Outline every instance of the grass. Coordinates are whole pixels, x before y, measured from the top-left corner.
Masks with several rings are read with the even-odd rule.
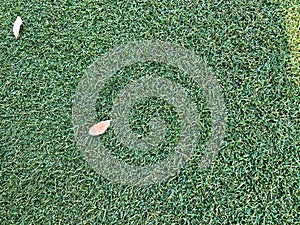
[[[300,69],[300,5],[299,1],[295,0],[289,0],[291,1],[284,2],[285,8],[286,20],[287,34],[289,38],[290,52],[290,62],[288,67],[291,73],[295,74],[295,76],[299,75]],[[298,79],[298,85],[299,83],[299,77],[295,79]]]
[[[180,1],[131,3],[103,1],[55,1],[51,2],[29,1],[8,1],[0,2],[0,88],[0,224],[225,224],[300,224],[299,149],[300,145],[299,96],[299,80],[298,65],[290,62],[297,60],[299,35],[291,39],[292,21],[287,9],[297,9],[290,14],[297,15],[299,2],[293,1],[294,7],[275,1]],[[72,100],[79,82],[86,68],[102,54],[122,44],[144,39],[167,41],[181,45],[202,57],[218,80],[223,89],[228,117],[225,139],[218,157],[206,171],[199,170],[199,161],[206,144],[206,130],[197,152],[179,174],[158,185],[146,188],[115,184],[96,173],[85,161],[75,145],[72,127]],[[143,156],[117,149],[115,156],[129,163],[153,163],[164,156],[162,152],[143,162]],[[161,65],[145,64],[124,68],[117,76],[121,77],[124,73],[133,78],[137,71],[157,71],[165,74]],[[12,25],[18,14],[24,22],[19,39],[16,41],[12,33]],[[110,100],[99,95],[99,118],[108,114]],[[209,129],[209,121],[204,106],[202,122]],[[113,85],[100,93],[114,93]],[[137,116],[148,109],[137,106]],[[160,113],[164,114],[171,107],[164,106]],[[176,121],[171,119],[171,127],[176,128]],[[198,92],[191,88],[191,97]],[[139,127],[148,126],[132,121]],[[171,74],[173,68],[165,68]],[[110,135],[103,136],[109,141]],[[194,97],[201,99],[201,94]]]

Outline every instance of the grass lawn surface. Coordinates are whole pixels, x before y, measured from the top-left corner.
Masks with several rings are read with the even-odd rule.
[[[163,1],[85,1],[81,0],[55,1],[18,1],[4,0],[0,5],[0,224],[211,224],[300,224],[300,123],[299,32],[299,23],[295,23],[299,10],[299,1],[254,1],[249,0]],[[202,120],[201,141],[194,155],[177,175],[159,184],[148,187],[136,187],[114,183],[94,171],[85,160],[76,146],[72,126],[72,104],[78,83],[88,67],[103,54],[120,45],[140,40],[158,40],[174,43],[192,51],[202,58],[218,81],[222,89],[227,111],[226,133],[218,156],[211,166],[203,171],[198,168],[209,137],[210,120],[204,95],[196,88],[176,68],[157,63],[140,63],[121,69],[110,79],[106,89],[100,90],[97,106],[98,119],[109,119],[112,100],[116,93],[131,81],[142,75],[156,73],[170,78],[188,88],[191,97],[200,110]],[[149,99],[137,105],[131,119],[134,130],[142,136],[151,112],[156,112],[168,122],[170,130],[166,144],[155,152],[141,153],[128,151],[116,144],[112,130],[102,136],[115,157],[129,164],[140,165],[151,164],[168,157],[176,143],[178,120],[172,107],[158,99]],[[17,16],[22,16],[23,23],[18,41],[12,34],[12,26]]]

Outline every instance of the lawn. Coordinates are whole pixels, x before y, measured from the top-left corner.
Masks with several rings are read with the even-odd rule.
[[[79,0],[57,1],[7,1],[0,2],[0,197],[0,224],[215,224],[300,224],[300,119],[299,0],[282,1],[277,0],[255,1],[236,0],[178,1],[115,1],[85,1]],[[156,74],[168,78],[186,88],[201,117],[201,138],[193,155],[177,174],[157,184],[149,186],[134,186],[116,183],[97,173],[84,158],[75,141],[72,117],[73,104],[78,85],[90,65],[103,55],[121,45],[142,40],[156,40],[176,44],[197,54],[205,63],[220,85],[226,108],[226,131],[217,157],[207,169],[202,169],[200,164],[210,136],[211,121],[206,97],[196,85],[179,69],[162,63],[143,62],[122,68],[99,91],[96,108],[98,120],[109,119],[113,101],[119,91],[131,82],[144,75]],[[153,98],[142,101],[136,107],[130,119],[133,131],[143,137],[147,135],[150,115],[156,115],[164,119],[168,125],[168,139],[155,151],[141,152],[128,149],[116,140],[112,127],[101,138],[114,157],[128,164],[139,166],[155,164],[171,155],[178,140],[178,117],[173,107],[160,99]],[[12,26],[17,16],[22,16],[23,23],[18,41],[13,35]]]

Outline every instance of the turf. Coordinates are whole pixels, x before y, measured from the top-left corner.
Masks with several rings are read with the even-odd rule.
[[[0,224],[300,224],[300,159],[299,82],[297,44],[299,39],[290,37],[293,31],[298,31],[299,27],[292,25],[288,12],[299,13],[299,1],[292,1],[293,7],[279,1],[221,1],[217,0],[199,1],[132,2],[90,1],[7,1],[0,2],[0,147]],[[76,88],[87,67],[101,55],[119,45],[138,40],[158,40],[171,42],[183,46],[199,55],[207,64],[222,87],[226,103],[227,117],[226,134],[218,157],[206,171],[199,170],[199,161],[205,148],[210,125],[205,106],[205,97],[191,86],[191,95],[203,110],[203,142],[199,143],[199,149],[179,174],[157,185],[149,187],[135,187],[113,183],[95,172],[86,162],[76,147],[72,127],[72,103]],[[124,152],[121,147],[114,152],[115,156],[129,163],[140,165],[155,162],[171,154],[172,141],[176,142],[176,115],[170,106],[161,104],[158,99],[149,99],[136,107],[136,115],[131,120],[136,133],[143,135],[143,129],[147,130],[148,116],[141,115],[149,110],[155,110],[154,104],[162,105],[159,113],[172,115],[169,119],[170,128],[174,130],[170,145],[150,156]],[[111,85],[100,92],[109,96],[99,95],[98,104],[99,120],[109,116],[110,102],[114,92],[139,72],[156,72],[180,77],[180,73],[157,64],[145,63],[126,68],[117,74]],[[12,33],[12,24],[19,14],[24,22],[19,39],[16,41]],[[102,137],[109,143],[111,132]]]

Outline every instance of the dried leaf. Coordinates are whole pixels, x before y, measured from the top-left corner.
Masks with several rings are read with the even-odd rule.
[[[89,135],[94,136],[96,136],[104,133],[110,125],[111,120],[105,120],[107,121],[102,121],[98,123],[93,125],[90,129],[89,131]]]
[[[20,29],[21,26],[23,22],[20,16],[17,16],[17,18],[14,23],[13,30],[13,32],[16,38],[17,39],[19,35]]]

